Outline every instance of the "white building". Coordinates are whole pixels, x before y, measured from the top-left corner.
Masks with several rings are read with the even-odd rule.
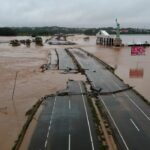
[[[115,40],[114,36],[113,36],[109,34],[104,30],[100,30],[96,35],[97,37],[96,44],[100,45],[109,46],[113,46],[114,44],[114,38]]]

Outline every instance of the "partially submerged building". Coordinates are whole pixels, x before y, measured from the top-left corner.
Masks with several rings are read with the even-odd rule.
[[[114,46],[118,47],[122,46],[122,41],[120,37],[120,25],[117,20],[116,18],[116,26],[117,24],[116,31],[116,37],[113,36],[108,33],[104,30],[100,30],[97,34],[96,36],[97,36],[96,44],[106,46]]]
[[[114,36],[111,35],[104,30],[100,30],[97,34],[96,36],[97,36],[96,44],[106,46],[113,46],[114,44]]]

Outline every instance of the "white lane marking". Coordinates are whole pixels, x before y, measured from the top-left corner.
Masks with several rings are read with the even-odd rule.
[[[135,103],[132,99],[133,98],[129,98],[131,97],[127,94],[125,92],[124,95],[128,97],[128,98],[138,109],[150,122],[150,119],[148,115]],[[114,81],[113,81],[118,88],[120,89],[121,87]]]
[[[55,98],[54,105],[53,106],[52,113],[50,121],[50,127],[52,123],[52,119],[53,115],[56,102],[56,96]]]
[[[49,125],[48,131],[50,131],[50,127]]]
[[[70,150],[71,146],[71,137],[69,133],[68,144],[68,150]]]
[[[108,113],[114,124],[123,142],[127,150],[129,150],[129,149],[126,142],[125,141],[120,131],[113,118],[105,103],[104,102],[103,98],[100,96],[102,102],[108,112]]]
[[[69,109],[71,109],[71,103],[69,98]]]
[[[49,130],[47,133],[47,139],[49,136]]]
[[[140,130],[139,129],[132,119],[130,119],[130,120],[134,126],[138,131],[139,133]]]
[[[47,133],[47,137],[45,143],[45,147],[46,149],[47,145],[48,140],[47,142],[48,139],[51,127],[53,114],[56,102],[56,98],[55,96],[54,106],[53,104],[52,112],[50,120],[48,129]]]
[[[45,149],[47,146],[47,139],[45,142]]]
[[[83,101],[83,102],[86,115],[88,125],[90,137],[92,148],[92,150],[94,150],[93,138],[92,137],[91,130],[89,122],[89,120],[86,107],[85,103],[85,99],[83,95],[82,93],[82,99]],[[81,85],[81,83],[79,83],[79,85],[81,92],[81,94],[82,92],[83,93]]]
[[[150,118],[146,115],[148,114],[144,114],[146,113],[133,101],[127,94],[125,94],[129,99],[139,110],[150,122]]]

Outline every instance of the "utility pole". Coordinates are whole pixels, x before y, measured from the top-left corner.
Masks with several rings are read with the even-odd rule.
[[[15,90],[17,78],[18,72],[16,72],[14,84],[12,95],[12,100],[13,102]]]
[[[17,70],[15,77],[13,90],[12,95],[12,102],[14,110],[14,112],[16,116],[16,120],[18,131],[19,133],[20,128],[18,116],[16,107],[14,99],[15,90],[16,86],[17,77],[19,72]]]

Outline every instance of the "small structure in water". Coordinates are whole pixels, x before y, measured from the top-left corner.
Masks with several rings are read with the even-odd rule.
[[[97,36],[96,44],[99,45],[109,46],[113,46],[114,44],[114,37],[110,35],[104,30],[100,30],[97,34],[96,36]]]
[[[90,38],[88,36],[83,38],[85,40],[83,41],[88,41]]]
[[[16,46],[20,46],[20,41],[18,40],[12,40],[11,39],[10,44],[15,47]]]

